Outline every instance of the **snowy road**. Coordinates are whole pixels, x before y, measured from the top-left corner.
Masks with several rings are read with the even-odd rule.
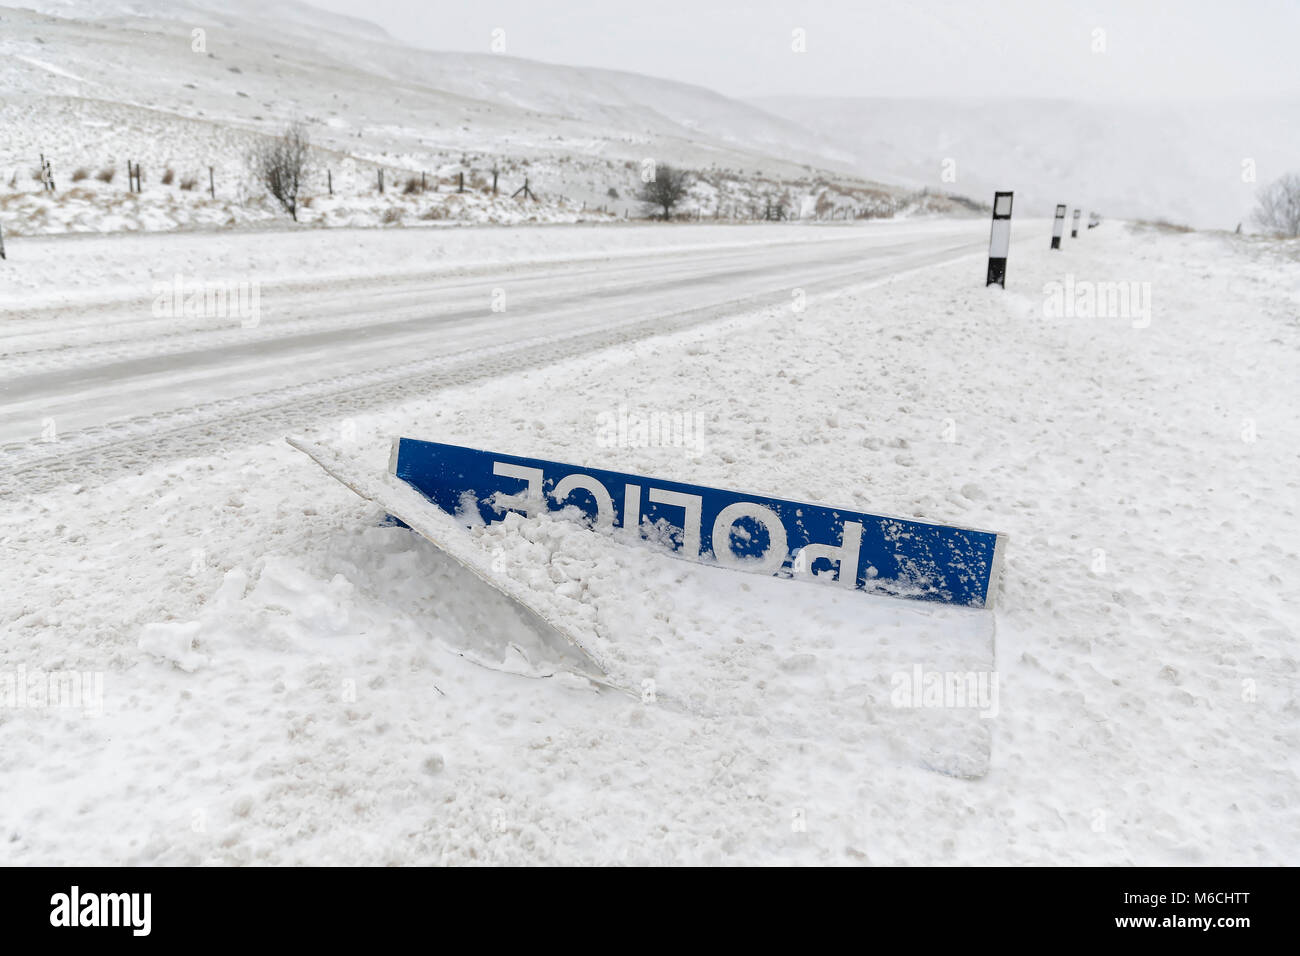
[[[366,276],[332,273],[316,263],[341,261],[364,234],[341,232],[311,236],[306,269],[290,270],[273,253],[235,263],[212,250],[225,244],[275,244],[279,236],[120,238],[105,262],[93,243],[47,241],[41,258],[61,261],[91,279],[72,305],[58,305],[16,288],[0,300],[0,439],[6,446],[0,474],[19,475],[30,485],[114,474],[145,461],[208,450],[234,440],[253,441],[444,387],[552,362],[765,305],[791,302],[797,288],[811,295],[982,251],[988,224],[982,220],[890,223],[843,229],[707,227],[679,230],[673,245],[646,245],[643,231],[615,231],[611,252],[593,259],[590,241],[569,244],[563,229],[532,229],[533,242],[557,250],[543,261],[504,257],[489,265],[466,250],[458,267],[421,265],[421,249],[460,242],[457,233],[406,232],[385,237],[388,258],[410,261],[408,268]],[[169,314],[156,297],[179,276],[184,290],[222,288],[233,303],[223,314]],[[122,284],[123,264],[140,258],[164,264]],[[256,325],[232,312],[242,283],[246,307],[256,302]]]

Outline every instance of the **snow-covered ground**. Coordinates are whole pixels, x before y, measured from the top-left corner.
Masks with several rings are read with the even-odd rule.
[[[1300,259],[1293,244],[1131,229],[1115,221],[1048,251],[1045,228],[1017,226],[1005,291],[985,289],[979,238],[963,223],[706,235],[694,227],[438,233],[437,267],[419,271],[417,244],[429,233],[316,233],[272,243],[246,237],[27,240],[61,254],[79,280],[74,303],[50,302],[48,279],[61,257],[13,243],[3,318],[7,390],[72,368],[91,378],[117,366],[124,389],[161,372],[131,362],[178,355],[189,370],[169,403],[140,406],[5,449],[0,507],[0,676],[85,675],[82,707],[0,706],[0,863],[1295,863],[1298,849],[1296,571],[1299,425],[1288,400],[1300,375]],[[530,588],[640,696],[491,669],[511,620],[429,545],[381,516],[279,439],[301,431],[380,471],[398,434],[990,529],[1011,535],[995,613],[941,608],[702,568],[556,520],[515,520],[471,533],[502,573]],[[441,377],[433,366],[387,383],[381,400],[346,402],[346,381],[321,393],[339,400],[259,405],[259,392],[224,394],[207,416],[167,418],[206,405],[230,355],[231,376],[248,370],[249,348],[324,333],[342,377],[355,349],[353,395],[374,391],[378,334],[397,364],[418,361],[439,337],[380,327],[380,306],[349,325],[345,313],[295,314],[346,287],[348,272],[395,275],[395,292],[418,314],[457,280],[505,290],[510,305],[457,354],[469,369],[476,353],[531,342],[533,361],[481,361],[477,373]],[[198,275],[239,278],[239,250],[283,283],[282,313],[268,309],[263,330],[177,319],[174,351],[139,285],[156,279],[133,243],[174,242],[175,260]],[[894,706],[896,676],[993,670],[997,715]],[[668,271],[663,322],[601,339],[592,316],[620,322],[617,288],[638,267]],[[688,446],[612,447],[603,438],[610,415],[698,415],[703,439]],[[543,322],[511,285],[551,274],[567,301]],[[1139,283],[1122,314],[1087,314],[1081,291]],[[304,352],[278,372],[308,383]],[[493,268],[473,244],[500,238]]]

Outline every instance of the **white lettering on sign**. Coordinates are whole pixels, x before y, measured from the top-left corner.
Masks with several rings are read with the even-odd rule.
[[[649,500],[654,503],[682,507],[684,511],[682,551],[685,557],[694,560],[699,558],[701,550],[702,497],[698,495],[650,488],[648,492]]]
[[[754,501],[737,501],[719,511],[712,528],[715,561],[730,569],[774,573],[784,567],[789,555],[789,537],[779,513]],[[862,522],[844,522],[839,545],[817,544],[804,545],[792,559],[793,576],[804,576],[851,589],[857,586],[858,559],[862,549]],[[539,514],[545,504],[542,498],[543,470],[504,462],[493,462],[493,474],[526,482],[523,492],[509,494],[498,491],[493,500],[496,511],[518,510],[529,516]],[[682,509],[681,531],[682,551],[687,557],[698,559],[701,552],[703,498],[697,495],[651,487],[649,501]],[[614,497],[598,478],[577,471],[557,481],[550,497],[561,508],[577,489],[590,493],[595,502],[595,526],[604,529],[615,527]],[[767,532],[767,547],[758,555],[740,555],[731,547],[737,521],[746,518],[763,525]],[[623,528],[641,528],[641,485],[623,485]],[[835,571],[815,572],[814,567],[819,560],[835,564]]]
[[[858,521],[845,521],[843,525],[841,545],[811,544],[801,549],[799,559],[795,563],[795,576],[806,574],[818,580],[831,581],[829,574],[817,575],[813,568],[817,559],[824,559],[833,563],[839,562],[835,583],[842,587],[855,588],[863,527]]]
[[[622,526],[625,528],[638,529],[640,524],[640,485],[630,484],[625,484],[624,493],[624,513]]]
[[[561,506],[575,489],[583,489],[589,491],[595,499],[597,510],[596,526],[603,529],[612,528],[614,523],[614,508],[610,493],[598,479],[588,475],[574,473],[556,483],[552,496]]]
[[[713,556],[720,567],[774,574],[785,565],[788,555],[788,533],[780,516],[772,509],[759,503],[743,501],[730,504],[719,512],[712,526]],[[793,556],[792,574],[851,589],[855,588],[864,526],[859,521],[844,521],[839,545],[809,543]],[[492,498],[495,511],[518,510],[531,517],[544,510],[542,469],[493,461],[493,475],[526,481],[525,490],[511,494],[499,492]],[[683,508],[682,547],[683,555],[698,561],[702,547],[702,496],[650,487],[647,494],[650,502]],[[594,476],[574,472],[557,481],[550,497],[563,508],[574,491],[585,490],[594,497],[597,528],[612,529],[616,518],[613,497],[604,484]],[[764,526],[769,542],[761,554],[748,556],[737,555],[731,544],[737,521],[746,518]],[[629,483],[623,487],[623,528],[639,529],[641,518],[641,486]],[[835,571],[816,572],[814,566],[819,559],[837,566]]]
[[[777,571],[784,565],[787,554],[787,535],[783,522],[773,510],[760,504],[749,502],[735,502],[722,509],[715,520],[712,531],[714,556],[718,564],[726,568],[771,572]],[[743,558],[733,552],[730,541],[734,523],[745,516],[762,524],[768,532],[769,542],[767,550],[761,557]]]
[[[527,484],[526,490],[520,494],[510,495],[498,493],[494,507],[499,511],[514,509],[522,511],[528,516],[533,517],[542,510],[544,503],[542,495],[543,472],[541,469],[500,462],[493,462],[493,475],[525,480]]]

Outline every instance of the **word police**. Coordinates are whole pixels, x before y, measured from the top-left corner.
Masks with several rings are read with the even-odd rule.
[[[805,577],[849,589],[978,607],[990,606],[1001,541],[995,533],[874,515],[823,506],[403,438],[397,441],[391,470],[448,513],[491,524],[513,511],[530,518],[544,513],[574,510],[600,529],[625,528],[661,544],[680,557],[730,568],[785,577]]]

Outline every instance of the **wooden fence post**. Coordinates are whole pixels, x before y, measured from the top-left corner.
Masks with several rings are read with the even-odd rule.
[[[333,196],[332,181],[332,170],[327,168],[327,182],[328,192],[330,196]]]
[[[214,167],[210,165],[209,167],[210,189],[210,195],[212,199],[215,199]]]
[[[378,190],[380,194],[384,193],[383,173],[383,169],[381,167],[378,171]]]

